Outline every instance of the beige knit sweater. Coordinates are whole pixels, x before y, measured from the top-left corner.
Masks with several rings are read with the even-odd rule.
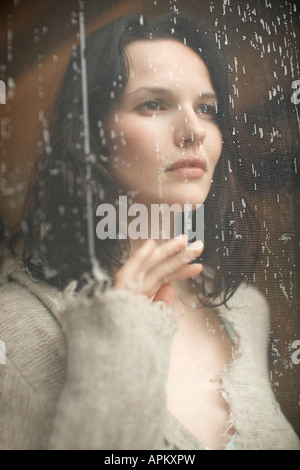
[[[176,321],[170,310],[161,302],[153,304],[141,294],[134,299],[126,291],[102,290],[101,281],[92,299],[84,291],[76,295],[73,284],[63,293],[46,284],[32,280],[15,265],[5,271],[5,279],[0,290],[0,338],[6,345],[6,364],[0,364],[0,449],[146,449],[193,450],[205,448],[167,409],[165,386],[167,376],[171,342],[176,329]],[[300,441],[282,413],[271,389],[267,361],[268,325],[268,308],[264,297],[252,286],[242,285],[229,303],[231,308],[219,307],[217,313],[228,320],[238,335],[238,354],[223,376],[223,392],[230,405],[232,422],[236,430],[236,449],[300,449]]]

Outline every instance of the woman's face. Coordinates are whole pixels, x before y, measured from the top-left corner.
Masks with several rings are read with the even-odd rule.
[[[222,134],[216,122],[217,97],[212,85],[209,72],[204,62],[192,49],[177,41],[176,40],[143,40],[130,43],[126,49],[129,61],[129,79],[119,102],[111,108],[105,124],[105,129],[110,157],[109,162],[111,173],[123,194],[135,194],[135,201],[147,205],[165,203],[171,205],[178,202],[182,207],[184,203],[199,204],[204,202],[209,192],[214,171],[222,150]]]

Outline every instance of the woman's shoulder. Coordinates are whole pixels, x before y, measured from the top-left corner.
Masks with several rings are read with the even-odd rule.
[[[46,354],[52,351],[57,355],[57,350],[64,349],[64,339],[60,325],[55,315],[55,310],[58,306],[60,294],[58,290],[43,283],[36,282],[27,275],[22,269],[19,264],[10,259],[3,263],[1,269],[0,298],[0,308],[1,340],[5,342],[7,353],[11,359],[21,364],[23,360],[27,361],[29,356],[34,363],[39,355],[40,360]],[[20,351],[24,352],[20,356]]]
[[[38,316],[39,312],[46,310],[54,317],[62,298],[62,293],[56,288],[44,282],[35,279],[26,272],[18,260],[7,258],[2,264],[0,272],[0,289],[1,293],[0,300],[0,307],[1,311],[19,311],[20,316],[24,315],[26,311],[30,310],[34,314]]]
[[[146,322],[147,328],[161,333],[162,326],[167,332],[174,332],[175,324],[166,305],[162,302],[152,302],[143,295],[138,295],[133,299],[130,292],[109,288],[102,273],[97,273],[95,280],[87,279],[87,284],[77,291],[77,284],[74,280],[62,291],[45,282],[35,279],[27,273],[19,262],[9,260],[1,269],[0,286],[0,318],[4,318],[7,322],[11,322],[12,317],[18,320],[18,326],[22,323],[28,324],[51,321],[57,324],[66,334],[65,327],[69,320],[76,323],[85,319],[87,323],[93,320],[95,311],[99,312],[95,317],[108,318],[117,327],[128,328],[130,324],[138,326],[142,322]]]
[[[220,296],[215,299],[216,310],[219,316],[232,325],[232,327],[241,337],[257,339],[265,344],[269,335],[269,328],[270,314],[269,305],[266,297],[260,288],[250,282],[242,282],[228,300],[224,304],[224,293],[222,292]],[[206,268],[205,273],[205,283],[209,288],[213,278],[213,272]],[[197,282],[201,283],[201,278]]]
[[[268,327],[270,314],[268,301],[266,297],[258,287],[250,283],[241,283],[230,299],[226,302],[226,306],[221,306],[222,313],[226,312],[226,316],[231,319],[252,328],[260,328],[265,331]]]
[[[224,305],[219,308],[220,313],[231,323],[236,333],[240,340],[240,345],[249,350],[251,354],[264,354],[267,350],[269,338],[269,329],[270,315],[268,302],[265,296],[259,288],[252,284],[242,283],[227,303],[227,308]]]
[[[223,315],[227,312],[226,316],[231,316],[233,317],[237,315],[245,319],[248,318],[255,322],[262,322],[267,324],[269,320],[269,305],[266,297],[260,288],[253,283],[249,282],[241,282],[231,297],[224,304],[223,300],[223,291],[218,298],[214,300],[215,305],[222,304],[218,309]],[[209,292],[214,276],[213,271],[209,268],[205,266],[204,277],[205,284]],[[200,274],[198,279],[195,280],[201,285],[203,281],[201,278],[202,274]]]
[[[260,316],[263,314],[268,317],[269,311],[268,301],[263,293],[258,287],[253,284],[244,282],[240,284],[236,291],[233,295],[228,302],[228,307],[231,309],[237,309],[242,311],[246,313],[249,309],[253,316]]]
[[[56,394],[57,386],[52,377],[56,377],[58,381],[62,380],[65,363],[66,341],[59,323],[52,312],[51,302],[55,302],[53,297],[51,300],[50,290],[36,283],[22,270],[18,264],[10,260],[1,266],[0,305],[0,322],[1,326],[0,339],[5,344],[6,358],[6,364],[1,370],[2,384],[7,387],[7,394],[11,391],[15,382],[24,391],[31,389],[34,393],[40,391],[39,398],[41,402]]]

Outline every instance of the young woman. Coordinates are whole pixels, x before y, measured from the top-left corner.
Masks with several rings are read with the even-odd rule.
[[[265,299],[250,283],[259,253],[258,223],[235,179],[238,156],[232,137],[228,101],[229,94],[226,63],[215,46],[214,40],[198,20],[179,14],[161,16],[149,22],[137,15],[123,17],[91,34],[87,39],[85,52],[88,101],[88,124],[83,112],[82,75],[84,70],[79,47],[71,59],[58,97],[53,118],[51,145],[40,158],[27,203],[21,231],[13,241],[14,249],[22,251],[22,264],[12,264],[5,272],[8,281],[1,289],[1,337],[7,347],[7,364],[1,368],[0,424],[2,448],[102,449],[299,449],[299,440],[280,410],[269,383],[267,356],[268,340],[268,308]],[[149,237],[147,241],[135,237],[96,239],[92,245],[88,225],[92,211],[95,232],[97,208],[102,204],[118,205],[119,195],[128,195],[131,203],[142,204],[150,215],[153,204],[191,204],[192,209],[205,202],[205,248],[199,239],[189,244],[185,235],[167,240],[161,232],[158,240],[151,239],[152,218],[144,219]]]

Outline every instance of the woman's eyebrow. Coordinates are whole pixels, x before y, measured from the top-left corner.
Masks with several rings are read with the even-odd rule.
[[[126,98],[134,95],[142,91],[146,91],[151,92],[155,94],[163,94],[172,95],[173,93],[170,89],[162,87],[150,86],[144,86],[136,89],[126,94]],[[208,99],[217,100],[217,96],[216,93],[212,92],[198,92],[198,94],[199,98],[204,99]]]
[[[209,99],[217,101],[218,98],[216,93],[210,92],[205,92],[203,93],[199,92],[199,98],[205,99],[209,100]]]
[[[172,92],[168,89],[163,87],[149,86],[142,86],[144,87],[140,87],[133,91],[126,94],[128,95],[125,96],[131,96],[136,94],[141,91],[148,91],[159,94],[172,94]]]

